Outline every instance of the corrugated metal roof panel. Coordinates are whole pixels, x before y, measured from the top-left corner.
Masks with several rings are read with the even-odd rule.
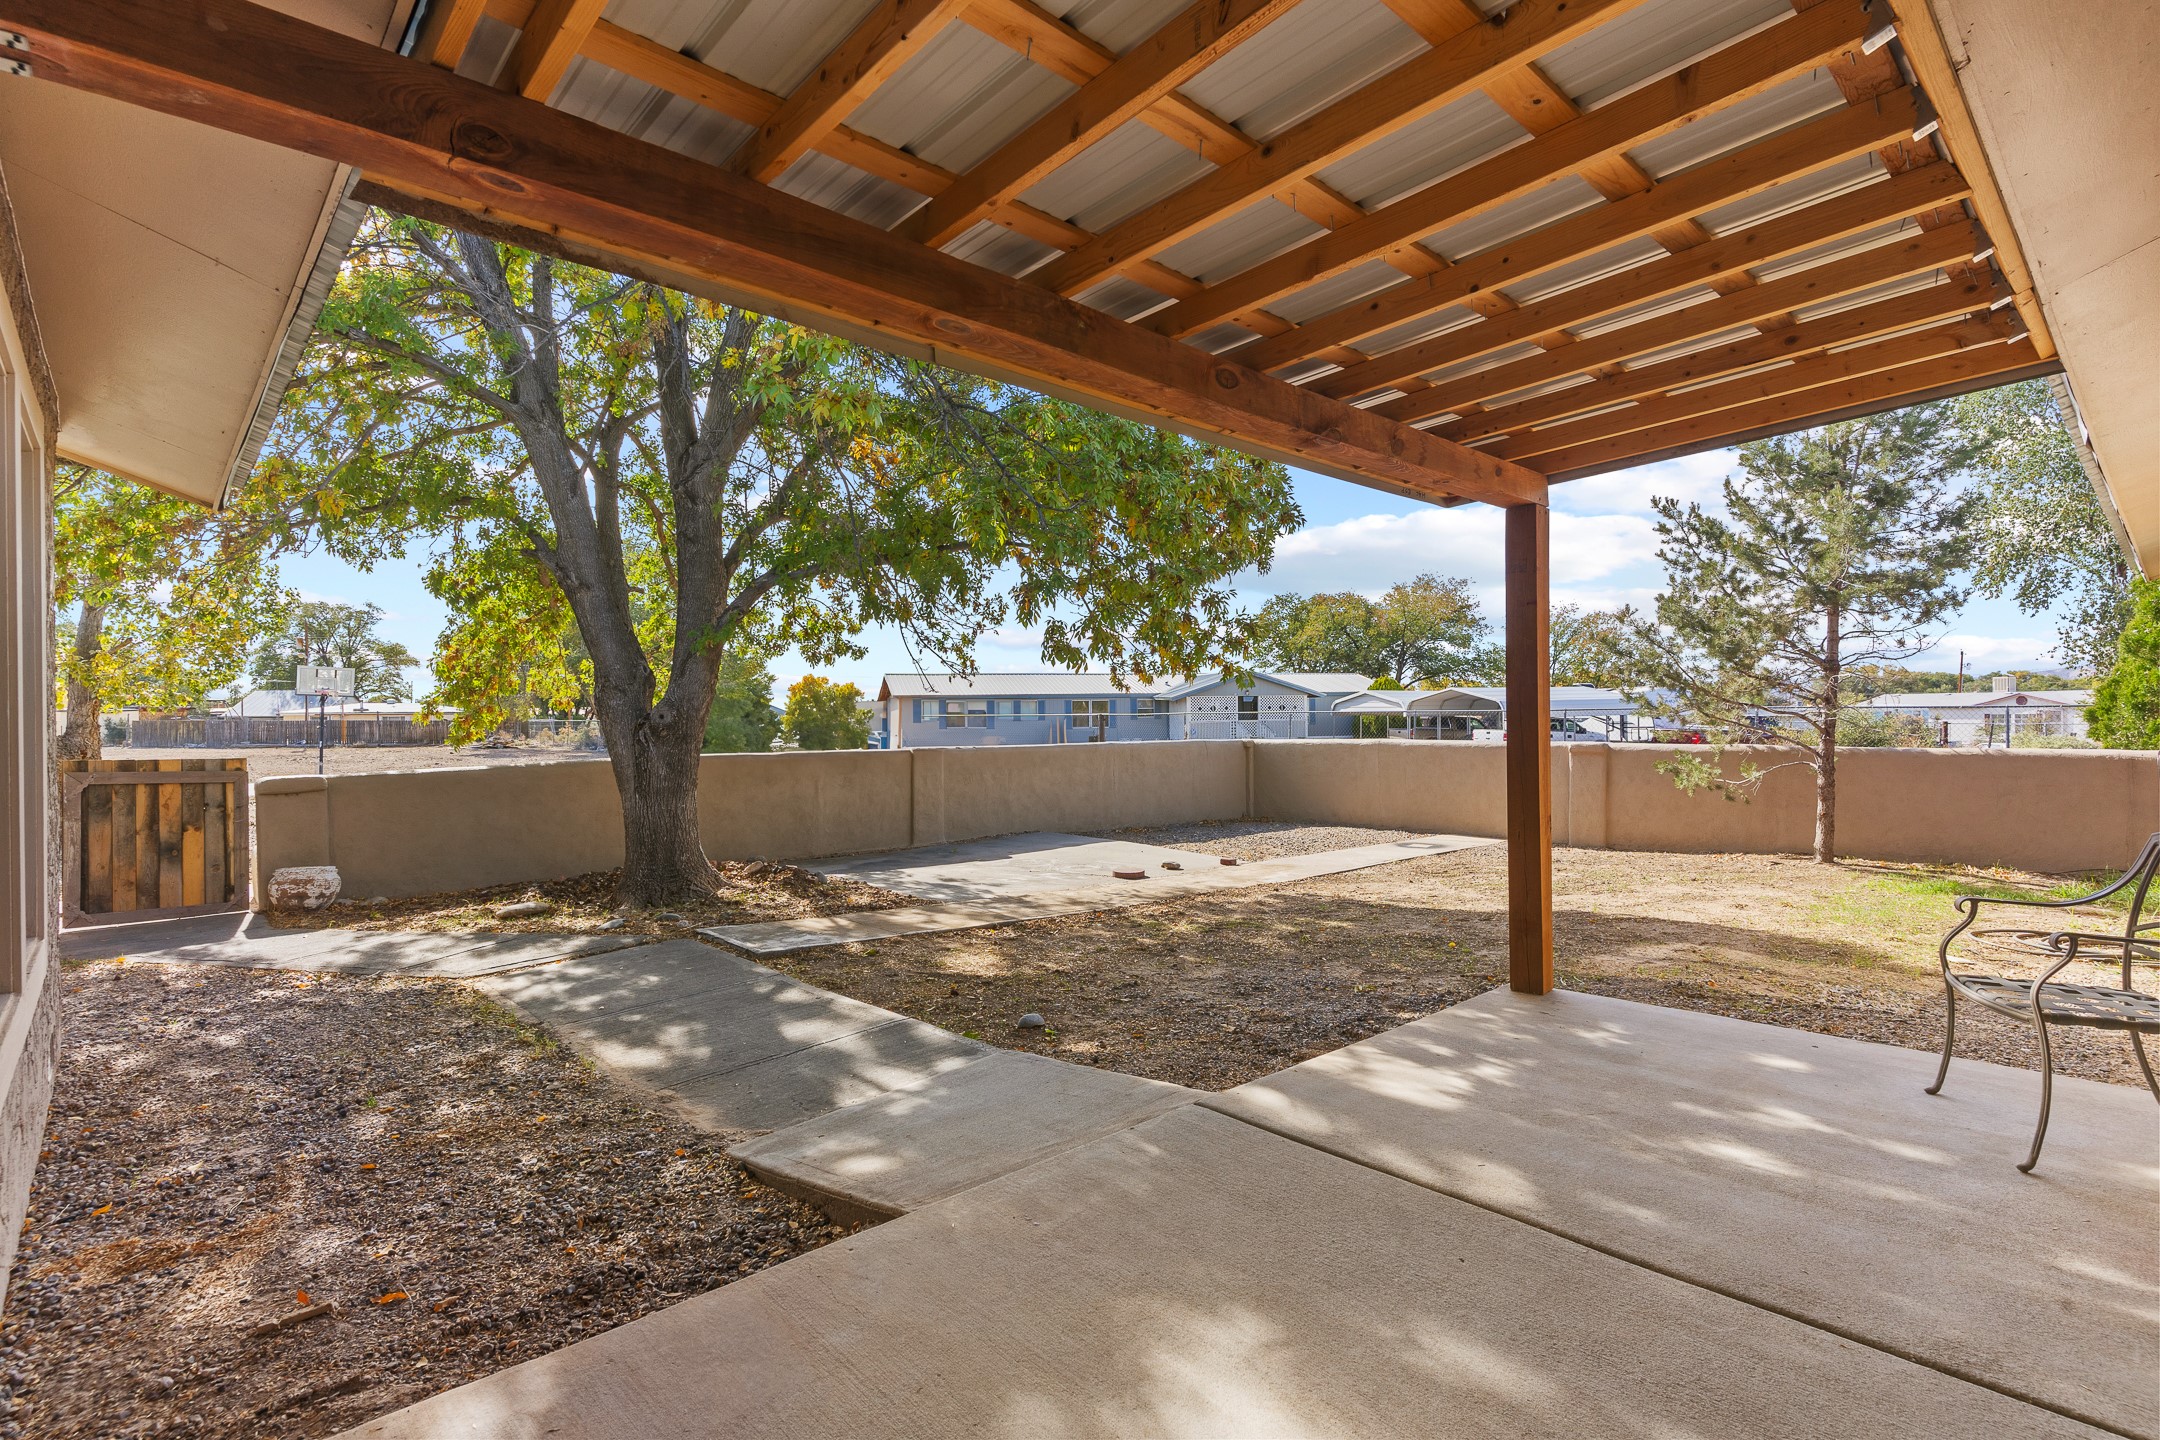
[[[1021,196],[1029,203],[1095,232],[1104,229],[1154,204],[1213,169],[1210,163],[1136,119],[1126,124],[1046,176]]]
[[[730,0],[717,11],[707,47],[699,51],[705,62],[781,96],[792,93],[880,2],[876,0]]]
[[[1404,272],[1382,260],[1374,259],[1295,293],[1270,302],[1266,309],[1284,319],[1299,324],[1404,282]]]
[[[1601,25],[1552,52],[1539,64],[1550,80],[1578,104],[1587,109],[1676,68],[1737,37],[1791,15],[1790,0],[1652,0],[1648,4]]]
[[[1187,7],[1189,0],[1085,0],[1070,6],[1055,4],[1044,7],[1058,14],[1070,25],[1115,54],[1123,54],[1159,30]]]
[[[1627,361],[1624,368],[1630,371],[1736,342],[1755,338],[1761,333],[1752,326],[1740,325],[1695,338],[1656,350],[1648,351]]]
[[[1307,0],[1184,85],[1183,94],[1258,140],[1266,141],[1426,49],[1417,35],[1378,0]]]
[[[1481,90],[1463,98],[1424,119],[1384,137],[1316,173],[1318,178],[1363,207],[1376,209],[1529,138],[1530,133]]]
[[[1649,237],[1639,237],[1572,261],[1525,281],[1502,287],[1500,292],[1520,304],[1528,304],[1664,257],[1668,254],[1664,247]]]
[[[1755,267],[1750,272],[1759,281],[1771,280],[1880,247],[1892,242],[1905,233],[1919,230],[1918,222],[1907,218],[1799,252],[1782,260]]]
[[[1714,234],[1720,235],[1797,210],[1872,183],[1879,183],[1884,174],[1879,157],[1871,152],[1769,187],[1751,196],[1704,213],[1697,219]]]
[[[1025,274],[1062,252],[991,222],[984,220],[946,247],[949,254],[1007,275],[1017,277]]]
[[[1719,292],[1706,285],[1693,287],[1664,298],[1641,303],[1578,326],[1570,327],[1570,331],[1579,338],[1586,338],[1633,325],[1658,316],[1671,313],[1719,299]]]
[[[1236,274],[1324,232],[1324,228],[1274,198],[1264,198],[1159,253],[1155,258],[1169,268],[1208,282]]]
[[[949,24],[847,117],[849,126],[955,172],[970,169],[1074,91],[1075,86],[969,25]]]
[[[1455,305],[1375,334],[1356,342],[1357,349],[1369,354],[1395,349],[1443,334],[1477,322],[1483,317],[1465,306]]]
[[[1567,217],[1608,203],[1599,191],[1579,176],[1570,174],[1557,179],[1486,212],[1436,231],[1419,242],[1426,248],[1452,261],[1490,249]]]
[[[1787,81],[1763,93],[1718,110],[1672,132],[1635,147],[1628,154],[1654,178],[1661,178],[1739,149],[1818,116],[1845,108],[1846,100],[1826,71],[1819,69]]]
[[[1169,298],[1142,284],[1123,276],[1114,276],[1076,296],[1080,302],[1125,320],[1136,320],[1168,305]]]
[[[926,202],[924,196],[859,170],[839,160],[814,151],[801,158],[773,182],[773,188],[884,229],[891,228]]]
[[[1946,282],[1947,277],[1941,269],[1888,282],[1860,291],[1797,308],[1792,313],[1797,321],[1813,320],[1897,297],[1930,289]]]
[[[970,676],[895,673],[882,676],[881,690],[897,697],[934,696],[949,697],[1106,696],[1120,694],[1154,694],[1171,687],[1165,684],[1144,685],[1129,676],[1122,690],[1107,673],[1071,672],[983,672]]]

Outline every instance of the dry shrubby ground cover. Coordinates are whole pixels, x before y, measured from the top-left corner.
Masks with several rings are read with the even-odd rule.
[[[669,1118],[475,992],[459,985],[98,961],[63,971],[63,1062],[1,1334],[18,1433],[57,1440],[134,1435],[197,1437],[322,1436],[748,1274],[842,1233],[821,1213],[760,1186],[722,1152],[726,1140]]]
[[[1505,850],[1489,846],[1301,882],[1134,909],[797,953],[768,960],[799,977],[998,1044],[1209,1089],[1241,1083],[1472,996],[1506,979]],[[1823,867],[1800,857],[1642,853],[1561,849],[1554,854],[1559,982],[1570,988],[1926,1050],[1939,1049],[1943,995],[1933,953],[1957,892],[2079,893],[2083,879],[1947,867],[1853,863]],[[1121,832],[1126,836],[1252,859],[1294,840],[1278,828],[1245,823]],[[2142,1083],[2121,1035],[2056,1030],[2058,1071],[2120,1083]],[[2036,1063],[2030,1029],[1964,1007],[1958,1053],[2014,1066]],[[1018,1031],[1013,1021],[1029,1010],[1045,1015],[1047,1031]],[[2082,978],[2116,984],[2100,967],[2085,967]]]

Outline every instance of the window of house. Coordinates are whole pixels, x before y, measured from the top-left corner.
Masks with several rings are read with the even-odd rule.
[[[990,701],[976,699],[972,700],[948,699],[943,704],[941,724],[943,728],[984,727],[988,725],[990,716]]]
[[[1241,694],[1238,698],[1238,718],[1242,721],[1256,721],[1259,713],[1259,697],[1255,694]]]
[[[1134,698],[1133,705],[1133,713],[1137,716],[1152,716],[1159,713],[1159,705],[1157,697],[1151,696],[1139,696]]]

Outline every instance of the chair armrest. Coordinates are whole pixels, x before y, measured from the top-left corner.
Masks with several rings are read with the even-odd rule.
[[[2134,964],[2160,965],[2160,941],[2129,939],[2121,935],[2105,935],[2071,931],[2059,931],[2047,936],[2047,943],[2054,951],[2087,950],[2105,947],[2114,952],[2108,956],[2110,961],[2120,957]]]

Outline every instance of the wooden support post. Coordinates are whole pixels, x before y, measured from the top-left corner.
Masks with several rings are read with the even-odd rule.
[[[1510,984],[1517,993],[1546,994],[1554,988],[1553,924],[1551,890],[1551,773],[1549,627],[1549,510],[1542,504],[1517,504],[1506,509],[1505,575],[1506,637],[1506,771]]]

